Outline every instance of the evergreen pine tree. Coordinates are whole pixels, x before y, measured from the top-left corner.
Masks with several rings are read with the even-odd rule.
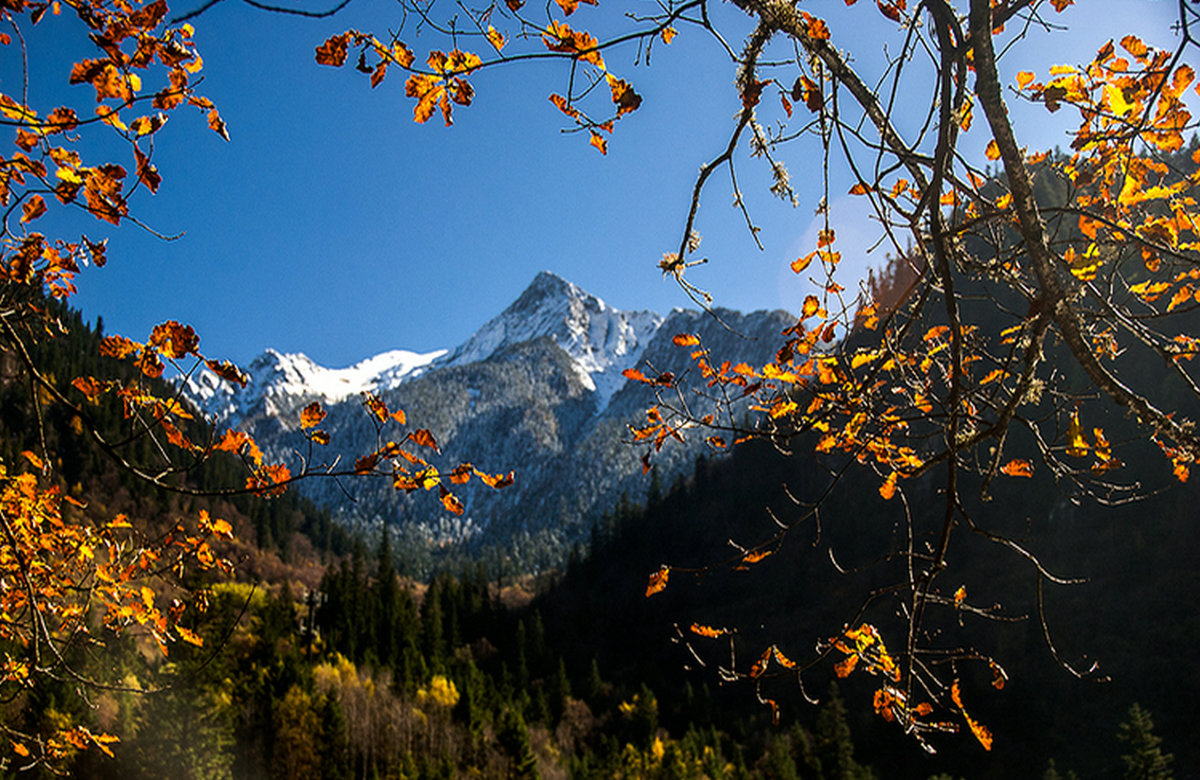
[[[1125,766],[1125,772],[1123,776],[1127,780],[1170,780],[1173,776],[1170,770],[1170,765],[1175,758],[1171,753],[1164,754],[1160,747],[1162,739],[1153,733],[1153,723],[1150,713],[1134,702],[1129,712],[1129,719],[1120,725],[1118,739],[1128,747],[1130,752],[1121,756]]]

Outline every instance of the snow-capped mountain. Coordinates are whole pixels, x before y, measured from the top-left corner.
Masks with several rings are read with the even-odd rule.
[[[521,296],[502,313],[487,323],[448,357],[444,365],[464,365],[485,359],[501,349],[544,336],[549,337],[570,356],[578,368],[584,385],[596,394],[597,406],[602,409],[625,380],[621,373],[636,364],[643,349],[664,321],[662,315],[649,311],[626,312],[610,307],[602,300],[550,272],[540,272]]]
[[[675,333],[699,333],[707,347],[724,359],[762,364],[774,354],[782,330],[795,322],[786,312],[719,312],[723,324],[705,313],[676,309],[665,317],[651,311],[620,311],[550,272],[541,272],[519,298],[457,348],[420,354],[396,349],[338,370],[317,365],[305,356],[266,351],[245,368],[251,381],[241,390],[206,374],[191,378],[184,389],[196,404],[222,421],[249,430],[272,458],[288,460],[300,449],[299,410],[316,399],[329,411],[321,427],[333,437],[324,458],[346,463],[376,447],[377,429],[360,404],[363,390],[379,394],[391,409],[404,408],[410,421],[433,432],[443,453],[436,465],[450,467],[465,459],[490,472],[516,470],[517,483],[499,492],[469,484],[460,491],[468,510],[462,517],[449,516],[429,496],[395,493],[387,480],[355,480],[342,484],[319,479],[302,483],[302,490],[350,523],[384,521],[397,527],[408,549],[430,554],[448,548],[478,552],[491,548],[533,569],[560,561],[573,544],[587,539],[592,524],[624,494],[638,501],[650,483],[642,474],[639,451],[626,444],[629,423],[641,423],[655,397],[645,384],[627,381],[623,369],[650,366],[656,371],[687,371],[690,351],[671,344]],[[692,466],[701,446],[666,447],[656,460],[660,480],[668,481]]]
[[[378,392],[391,388],[408,377],[415,376],[438,358],[446,355],[446,350],[418,354],[405,350],[392,350],[364,360],[347,368],[333,369],[320,366],[303,354],[285,354],[269,348],[244,368],[250,380],[244,388],[239,388],[208,372],[203,372],[189,379],[187,389],[189,396],[208,415],[232,423],[257,414],[278,415],[292,411],[298,401],[303,400],[302,406],[316,399],[326,404],[335,404],[360,395],[364,391]]]

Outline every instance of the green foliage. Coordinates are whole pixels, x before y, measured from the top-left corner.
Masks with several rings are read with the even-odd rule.
[[[1169,768],[1175,757],[1171,754],[1162,752],[1161,745],[1162,739],[1153,733],[1154,725],[1150,713],[1142,708],[1139,704],[1134,703],[1129,710],[1128,719],[1120,725],[1118,738],[1130,752],[1121,756],[1125,769],[1123,776],[1127,780],[1170,780],[1173,776]]]

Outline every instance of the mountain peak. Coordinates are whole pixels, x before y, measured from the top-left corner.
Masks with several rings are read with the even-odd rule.
[[[662,321],[662,316],[650,311],[628,312],[616,309],[552,272],[544,271],[538,273],[522,294],[499,315],[488,322],[467,341],[455,350],[445,362],[449,365],[462,365],[483,360],[503,348],[545,336],[550,338],[573,359],[585,386],[596,391],[597,409],[604,408],[612,394],[623,382],[620,371],[634,365]]]

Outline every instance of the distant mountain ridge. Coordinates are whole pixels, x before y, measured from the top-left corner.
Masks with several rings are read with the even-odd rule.
[[[303,355],[266,351],[247,366],[250,382],[240,389],[204,376],[190,380],[184,390],[196,404],[223,422],[250,430],[267,453],[287,461],[302,441],[298,429],[298,411],[316,399],[330,412],[321,426],[333,436],[327,455],[348,460],[375,447],[376,430],[361,408],[360,393],[372,391],[436,434],[448,465],[465,458],[490,471],[515,469],[518,483],[500,492],[465,486],[466,515],[448,516],[435,500],[395,493],[384,480],[355,481],[344,486],[355,498],[348,502],[344,488],[326,479],[304,483],[302,489],[314,499],[330,506],[349,524],[383,521],[396,527],[406,542],[432,558],[447,551],[475,556],[488,547],[518,561],[525,570],[559,563],[571,546],[586,539],[593,523],[624,494],[640,501],[650,483],[641,473],[640,452],[624,443],[630,423],[640,422],[655,398],[646,385],[625,379],[623,370],[649,364],[657,371],[687,371],[690,354],[671,343],[675,333],[698,333],[716,356],[762,364],[774,354],[781,332],[795,320],[784,311],[744,313],[719,310],[722,323],[702,312],[677,309],[668,314],[617,309],[553,273],[542,271],[512,304],[456,348],[422,353],[394,349],[340,370],[322,367]],[[660,480],[671,480],[692,466],[701,444],[665,449],[657,463]]]

